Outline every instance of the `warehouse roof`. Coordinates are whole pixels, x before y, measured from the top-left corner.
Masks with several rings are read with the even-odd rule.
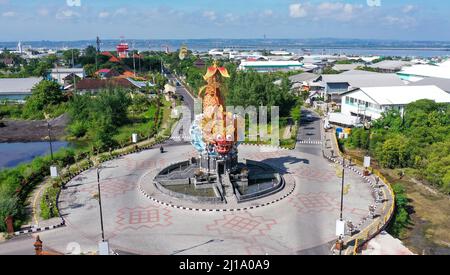
[[[325,83],[347,83],[351,86],[355,88],[364,87],[372,87],[395,86],[401,86],[405,85],[403,81],[395,74],[373,73],[361,73],[359,74],[346,74],[326,75],[322,75],[322,81]]]
[[[30,78],[0,78],[0,93],[7,94],[11,94],[18,93],[16,94],[27,93],[31,93],[31,89],[42,80],[42,78],[32,77]]]
[[[418,100],[425,99],[433,100],[438,103],[450,103],[450,94],[449,94],[436,86],[430,85],[432,86],[402,86],[380,87],[364,87],[351,91],[344,93],[346,95],[362,92],[369,97],[379,105],[406,105],[410,103],[414,102]]]

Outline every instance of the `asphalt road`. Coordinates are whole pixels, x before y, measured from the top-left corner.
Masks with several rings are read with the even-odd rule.
[[[176,86],[176,94],[182,96],[183,98],[184,105],[186,105],[191,111],[191,120],[195,119],[194,118],[194,110],[195,102],[193,97],[181,83],[180,81],[180,85],[182,86]],[[168,79],[176,83],[178,81],[176,77],[172,74],[168,74]]]

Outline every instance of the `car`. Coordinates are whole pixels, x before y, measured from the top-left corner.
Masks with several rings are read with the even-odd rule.
[[[312,120],[313,118],[314,117],[310,114],[309,114],[306,116],[307,120]]]

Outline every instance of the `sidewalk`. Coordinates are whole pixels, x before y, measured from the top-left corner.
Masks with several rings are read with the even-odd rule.
[[[368,209],[368,214],[360,224],[355,225],[356,229],[352,235],[349,234],[344,237],[345,250],[345,254],[353,254],[358,253],[358,249],[362,244],[376,236],[385,228],[390,218],[394,202],[389,187],[382,179],[378,178],[378,185],[377,182],[377,176],[371,173],[368,177],[364,176],[364,168],[353,163],[349,163],[348,159],[345,160],[345,172],[355,172],[362,177],[365,183],[369,184],[373,190],[375,200],[375,218],[370,217]],[[325,131],[323,135],[323,151],[324,157],[337,164],[342,165],[342,160],[343,158],[336,142],[335,134],[335,130],[333,127],[332,129]],[[340,251],[333,250],[334,254],[338,254]]]

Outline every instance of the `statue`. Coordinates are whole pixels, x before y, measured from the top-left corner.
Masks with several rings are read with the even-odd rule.
[[[231,113],[226,111],[224,104],[223,96],[221,92],[221,88],[222,84],[221,79],[230,77],[226,68],[218,66],[215,60],[213,66],[209,67],[204,77],[207,84],[199,90],[198,97],[202,99],[202,113],[196,117],[191,128],[192,143],[196,150],[201,154],[206,154],[209,156],[217,157],[222,156],[218,159],[236,159],[237,163],[237,126],[239,117]]]

